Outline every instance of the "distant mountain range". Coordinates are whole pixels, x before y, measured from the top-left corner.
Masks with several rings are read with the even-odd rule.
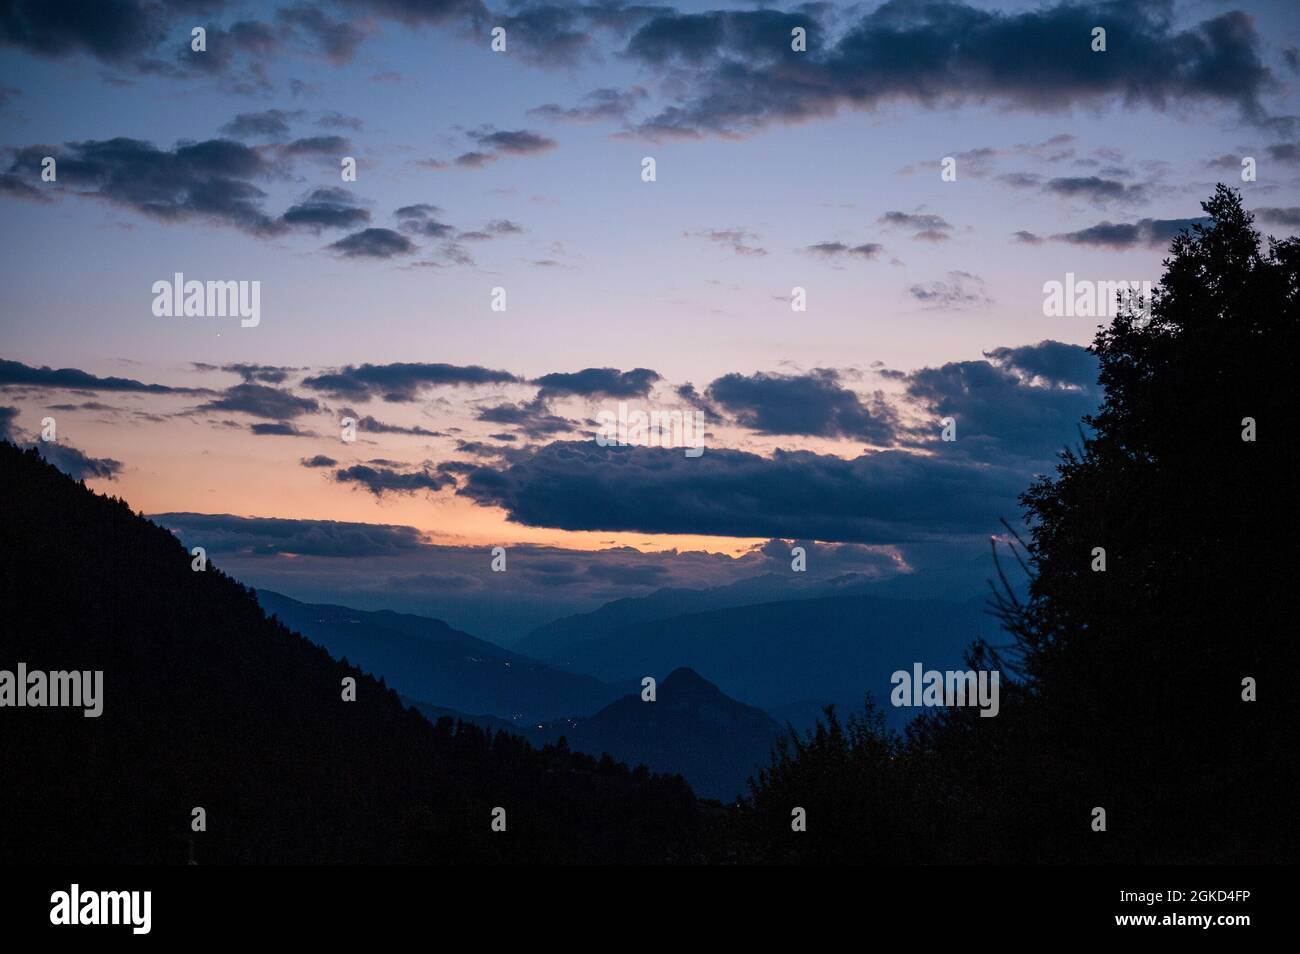
[[[607,753],[619,761],[682,776],[702,795],[727,800],[744,791],[747,777],[766,763],[781,726],[764,712],[731,699],[688,668],[675,671],[658,683],[656,703],[641,703],[640,676],[616,684],[554,668],[456,630],[441,621],[407,614],[362,611],[340,606],[303,603],[262,589],[257,598],[266,611],[336,655],[374,674],[432,720],[456,717],[491,732],[508,731],[541,746],[565,738],[570,749],[596,756]]]
[[[457,712],[490,714],[517,725],[531,725],[562,715],[589,715],[631,690],[631,680],[616,685],[546,664],[459,631],[440,620],[388,611],[370,612],[335,605],[303,603],[270,590],[258,590],[257,600],[268,613],[327,648],[331,653],[385,678],[386,684],[412,699],[427,701]]]
[[[864,595],[880,585],[872,578],[852,573],[830,579],[810,580],[802,575],[768,573],[710,589],[664,588],[643,596],[614,600],[593,611],[564,617],[534,629],[517,644],[518,650],[538,658],[572,665],[576,661],[570,650],[581,643],[605,637],[633,624],[688,614],[782,600],[818,598],[839,595]]]
[[[525,642],[548,661],[612,682],[687,666],[713,680],[724,693],[804,725],[821,704],[832,703],[856,710],[869,690],[896,725],[907,721],[913,712],[887,706],[891,674],[921,661],[928,668],[961,668],[964,649],[979,635],[995,636],[999,631],[979,601],[956,603],[856,595],[805,598],[682,612],[714,601],[729,601],[738,594],[730,586],[727,591],[663,591],[641,600],[619,600],[593,613],[562,619],[533,632]]]

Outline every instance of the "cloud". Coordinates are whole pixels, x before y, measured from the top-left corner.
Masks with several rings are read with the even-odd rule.
[[[908,289],[908,293],[915,299],[929,306],[945,309],[956,309],[968,306],[987,304],[992,301],[984,292],[984,282],[980,277],[968,272],[955,270],[947,273],[946,279],[924,283],[912,284]]]
[[[399,220],[399,227],[404,231],[433,238],[449,238],[455,231],[454,227],[440,222],[435,217],[442,211],[435,206],[428,204],[415,204],[398,208],[393,215]]]
[[[152,394],[198,395],[213,393],[206,389],[177,388],[156,384],[147,384],[132,379],[113,377],[99,377],[88,372],[73,368],[53,369],[47,366],[33,367],[14,361],[0,359],[0,387],[11,386],[43,387],[92,391],[134,392]]]
[[[1289,164],[1300,164],[1300,142],[1276,143],[1265,148],[1269,157],[1277,161]]]
[[[386,401],[407,402],[417,400],[422,390],[429,387],[515,383],[519,380],[514,374],[475,365],[461,366],[439,363],[399,363],[376,365],[367,363],[359,366],[350,365],[304,379],[301,386],[339,398],[364,401],[379,397]]]
[[[978,465],[959,454],[928,456],[902,451],[882,451],[847,460],[835,456],[777,450],[770,458],[732,449],[714,449],[695,460],[662,448],[597,446],[593,441],[551,443],[502,469],[484,466],[470,471],[457,493],[482,505],[504,509],[511,523],[561,529],[756,537],[794,537],[833,541],[885,544],[988,532],[1002,515],[1014,514],[1026,480],[1024,472],[994,463]]]
[[[1010,12],[988,10],[958,2],[920,3],[890,0],[861,15],[836,36],[831,23],[818,21],[823,7],[792,15],[769,10],[690,13],[665,12],[642,25],[627,44],[626,55],[663,71],[676,70],[681,99],[635,127],[636,132],[647,137],[749,134],[772,122],[795,122],[832,115],[842,107],[870,109],[898,99],[939,107],[976,99],[1028,111],[1059,110],[1117,100],[1158,109],[1211,102],[1233,105],[1248,119],[1264,118],[1258,97],[1274,79],[1260,57],[1261,43],[1249,14],[1230,11],[1179,30],[1165,5],[1139,6],[1117,2],[1074,3]],[[828,38],[802,54],[790,51],[790,28],[806,26],[811,36]],[[1112,23],[1107,59],[1089,49],[1092,27]]]
[[[289,555],[346,558],[392,556],[418,552],[422,547],[422,534],[413,527],[376,524],[347,523],[323,520],[298,520],[180,512],[151,515],[151,519],[176,533],[187,546],[204,546],[209,554],[238,554],[262,556]]]
[[[446,432],[434,431],[418,426],[403,426],[380,421],[372,416],[367,415],[357,418],[357,429],[366,433],[384,433],[414,436],[441,437],[447,436]],[[355,412],[344,410],[345,415],[354,416]]]
[[[993,349],[985,354],[988,360],[952,362],[912,372],[906,378],[906,394],[937,419],[950,416],[956,419],[957,437],[956,446],[977,459],[1004,460],[1016,457],[1045,464],[1064,444],[1078,440],[1076,426],[1086,414],[1094,412],[1101,398],[1095,357],[1082,347],[1048,340],[1027,347]],[[933,446],[939,431],[937,424],[928,431],[923,442]]]
[[[199,406],[199,411],[233,411],[282,422],[305,414],[318,412],[322,409],[316,400],[297,396],[288,391],[264,385],[246,383],[233,386],[225,390],[221,397]]]
[[[866,243],[855,246],[850,246],[844,243],[836,241],[828,241],[809,246],[804,250],[808,253],[828,258],[835,258],[847,255],[855,255],[867,260],[874,259],[884,250],[882,245],[875,243]]]
[[[304,458],[300,460],[300,464],[304,467],[309,468],[320,468],[333,467],[337,466],[338,461],[325,455],[316,455],[309,458]]]
[[[364,32],[345,19],[333,20],[320,8],[307,3],[299,3],[279,10],[277,14],[278,20],[292,31],[300,30],[312,40],[316,50],[337,65],[350,61],[365,36]]]
[[[529,438],[539,438],[557,433],[574,431],[577,427],[576,422],[550,413],[548,401],[540,396],[531,401],[514,403],[504,403],[481,408],[476,416],[477,420],[491,423],[508,425],[517,427]]]
[[[595,397],[626,398],[647,396],[653,386],[661,377],[657,372],[643,367],[624,372],[613,368],[587,368],[577,372],[546,374],[530,382],[541,387],[540,395],[547,398],[564,395],[575,395],[590,398]]]
[[[61,0],[9,0],[0,19],[0,42],[42,55],[56,57],[76,52],[88,54],[111,63],[125,63],[156,47],[161,40],[165,28],[164,5],[134,0],[82,4]]]
[[[705,391],[709,400],[732,414],[740,425],[765,434],[793,434],[834,438],[848,438],[884,445],[892,444],[896,416],[878,393],[866,404],[859,395],[840,384],[838,373],[832,369],[815,369],[805,374],[787,375],[759,372],[748,376],[732,373],[714,380]]]
[[[350,234],[326,247],[347,258],[384,260],[413,253],[417,247],[403,235],[390,229],[372,227]]]
[[[247,383],[281,384],[297,369],[293,368],[244,363],[236,363],[224,365],[219,368],[214,366],[195,362],[194,367],[199,370],[219,370],[224,372],[237,374]]]
[[[877,220],[884,225],[918,229],[913,238],[918,240],[936,242],[947,240],[953,226],[939,215],[926,213],[905,213],[898,211],[888,211]]]
[[[644,87],[635,86],[625,90],[603,88],[594,90],[585,97],[580,106],[564,107],[554,103],[543,104],[528,111],[529,115],[555,121],[589,122],[623,119],[649,96]]]
[[[239,138],[266,137],[273,138],[282,138],[289,134],[290,122],[302,116],[303,110],[286,111],[277,108],[258,112],[240,113],[221,128],[222,133]]]
[[[346,138],[336,135],[320,135],[292,140],[277,147],[280,154],[287,156],[325,156],[336,160],[352,151],[352,145]]]
[[[57,158],[59,181],[75,186],[79,195],[97,198],[164,222],[205,221],[234,227],[262,237],[282,233],[283,225],[263,211],[262,204],[266,194],[250,180],[268,175],[273,171],[258,151],[234,140],[216,139],[180,144],[166,151],[144,141],[119,137],[112,140],[72,142],[61,148],[39,145],[17,149],[10,173],[38,177],[43,156]]]
[[[467,134],[477,147],[456,157],[453,164],[465,168],[478,169],[496,161],[505,155],[523,156],[540,154],[557,147],[556,141],[542,134],[525,129],[509,130],[497,130],[491,127],[487,127]],[[425,160],[423,164],[431,168],[444,168],[446,163],[436,160]]]
[[[1058,177],[1047,181],[1043,187],[1046,192],[1070,198],[1081,198],[1096,204],[1106,204],[1113,201],[1143,201],[1146,196],[1146,188],[1141,185],[1126,185],[1119,181],[1092,176],[1086,177]]]
[[[707,229],[705,230],[687,231],[682,234],[686,237],[702,238],[722,245],[730,249],[736,254],[742,256],[757,257],[767,255],[767,250],[751,243],[759,241],[760,237],[754,233],[741,229]]]
[[[316,437],[321,436],[312,431],[301,429],[289,422],[282,421],[271,423],[255,423],[250,426],[251,432],[257,436],[280,436],[303,437]]]
[[[1146,218],[1130,224],[1115,223],[1104,221],[1078,231],[1053,235],[1052,239],[1070,244],[1122,249],[1143,246],[1154,248],[1166,245],[1181,231],[1186,230],[1190,232],[1195,225],[1208,226],[1212,224],[1212,219],[1205,217],[1166,220]]]
[[[1300,207],[1289,207],[1285,208],[1275,207],[1263,207],[1256,210],[1256,215],[1264,222],[1291,227],[1300,227]]]
[[[455,479],[445,474],[435,472],[427,463],[421,470],[401,471],[388,467],[359,464],[336,470],[332,478],[339,483],[351,483],[362,487],[378,498],[388,493],[412,494],[421,490],[431,494],[455,484]]]
[[[303,228],[318,234],[321,230],[329,228],[352,228],[370,221],[370,212],[356,205],[351,193],[340,187],[324,187],[312,190],[305,199],[286,210],[281,219],[286,225]]]
[[[553,148],[557,145],[555,141],[541,134],[527,130],[503,130],[481,131],[472,135],[481,148],[516,155],[528,155],[543,152]]]
[[[109,458],[93,458],[69,444],[52,441],[37,441],[33,445],[44,459],[75,480],[98,479],[112,480],[122,469],[122,465],[119,461]]]

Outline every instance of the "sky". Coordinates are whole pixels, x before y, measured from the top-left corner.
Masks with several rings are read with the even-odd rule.
[[[1156,282],[1172,236],[1195,223],[1216,181],[1241,189],[1262,231],[1289,235],[1300,222],[1300,27],[1291,2],[748,4],[482,3],[477,0],[358,0],[315,4],[121,0],[96,4],[11,0],[0,7],[0,205],[7,242],[0,266],[0,428],[79,478],[165,523],[243,581],[301,597],[428,612],[506,642],[546,619],[664,586],[720,586],[767,572],[790,578],[791,546],[806,547],[809,581],[865,580],[938,598],[969,599],[989,573],[988,542],[1100,399],[1088,345],[1104,315],[1047,316],[1043,284],[1067,279]],[[662,446],[601,447],[597,421],[630,410],[700,413],[708,428],[701,456]],[[185,279],[259,283],[259,319],[155,315],[155,284]],[[504,575],[489,569],[494,545],[515,559]],[[342,419],[359,421],[355,442],[343,439]]]

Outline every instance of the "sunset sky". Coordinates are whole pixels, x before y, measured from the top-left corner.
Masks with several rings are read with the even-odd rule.
[[[1300,223],[1300,22],[1293,2],[804,4],[800,6],[481,3],[476,0],[359,0],[319,4],[120,0],[92,6],[15,0],[0,17],[0,204],[6,235],[0,320],[0,427],[15,441],[38,442],[43,417],[57,421],[56,464],[168,525],[243,581],[306,598],[424,611],[503,640],[542,620],[667,585],[705,587],[790,568],[789,540],[811,546],[809,575],[825,581],[850,572],[889,581],[932,571],[938,597],[970,598],[986,575],[987,539],[1099,400],[1089,343],[1101,319],[1044,317],[1043,283],[1065,279],[1157,281],[1170,237],[1195,221],[1217,181],[1241,188],[1262,232],[1290,235]],[[702,458],[660,448],[599,448],[594,420],[623,401],[635,409],[704,411],[710,428]],[[180,271],[187,279],[260,281],[261,323],[245,329],[236,318],[155,317],[151,287]],[[507,583],[487,569],[495,545],[516,548]],[[340,419],[362,421],[356,443],[340,440]],[[190,50],[192,27],[206,27],[206,52]],[[807,29],[807,52],[791,51],[792,28]],[[939,440],[944,416],[956,418],[957,441]],[[340,178],[341,158],[357,159],[356,182]],[[1257,181],[1241,181],[1242,157],[1255,159]],[[807,289],[807,311],[791,310],[793,288]],[[42,181],[43,157],[56,158],[57,181]],[[956,181],[941,180],[942,158],[956,158]],[[490,49],[495,26],[506,28],[506,51]],[[642,158],[655,159],[656,181],[642,181]],[[1091,50],[1095,26],[1106,29],[1106,51]],[[506,289],[506,311],[490,308],[494,288]]]

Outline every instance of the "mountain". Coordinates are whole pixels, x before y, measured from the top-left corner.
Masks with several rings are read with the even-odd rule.
[[[997,628],[978,603],[954,603],[859,596],[842,596],[771,602],[675,616],[629,625],[565,650],[575,669],[605,680],[634,679],[687,666],[714,680],[723,693],[767,710],[790,707],[807,710],[809,698],[858,709],[869,690],[897,724],[908,720],[915,710],[889,707],[890,674],[920,661],[927,669],[964,668],[963,651],[979,634],[995,635]]]
[[[733,700],[688,667],[675,670],[657,684],[655,702],[643,701],[639,692],[616,701],[590,718],[575,720],[562,729],[573,749],[591,754],[604,753],[631,765],[644,764],[653,771],[682,775],[699,794],[728,802],[746,791],[746,779],[768,765],[773,746],[784,729],[763,711]]]
[[[733,700],[689,668],[679,668],[657,684],[655,702],[643,701],[640,690],[620,699],[591,716],[553,720],[540,724],[512,725],[492,716],[463,714],[418,700],[411,704],[433,721],[444,716],[470,722],[488,731],[504,730],[518,734],[536,746],[557,743],[562,737],[572,750],[599,757],[607,754],[618,761],[670,775],[681,775],[699,795],[728,802],[746,791],[746,780],[768,764],[775,741],[785,732],[783,725],[761,710]]]
[[[628,686],[609,685],[591,677],[558,669],[459,631],[436,619],[388,611],[368,612],[335,605],[303,603],[266,589],[256,592],[262,608],[338,656],[384,678],[387,684],[409,698],[432,701],[453,711],[491,714],[516,724],[530,724],[559,715],[589,715],[628,691]]]
[[[852,573],[829,579],[808,579],[805,575],[767,573],[711,589],[664,588],[644,596],[614,600],[591,612],[563,617],[535,629],[518,642],[518,649],[538,658],[564,665],[573,663],[571,651],[576,645],[609,636],[630,625],[682,615],[787,599],[805,599],[847,594],[859,594],[882,585],[870,577]]]
[[[10,503],[0,524],[0,598],[5,618],[0,653],[0,685],[24,663],[28,670],[102,672],[102,713],[87,719],[81,707],[0,707],[0,746],[6,770],[0,793],[0,863],[92,864],[233,863],[667,862],[697,859],[700,844],[722,821],[706,814],[682,780],[649,774],[552,746],[539,750],[515,737],[444,719],[432,724],[385,686],[266,616],[251,592],[212,566],[195,572],[189,554],[170,532],[63,475],[35,454],[0,441],[0,497]],[[507,810],[507,832],[490,830],[495,807]],[[343,679],[356,679],[356,701],[343,701]],[[196,806],[205,811],[206,831],[191,830]]]

